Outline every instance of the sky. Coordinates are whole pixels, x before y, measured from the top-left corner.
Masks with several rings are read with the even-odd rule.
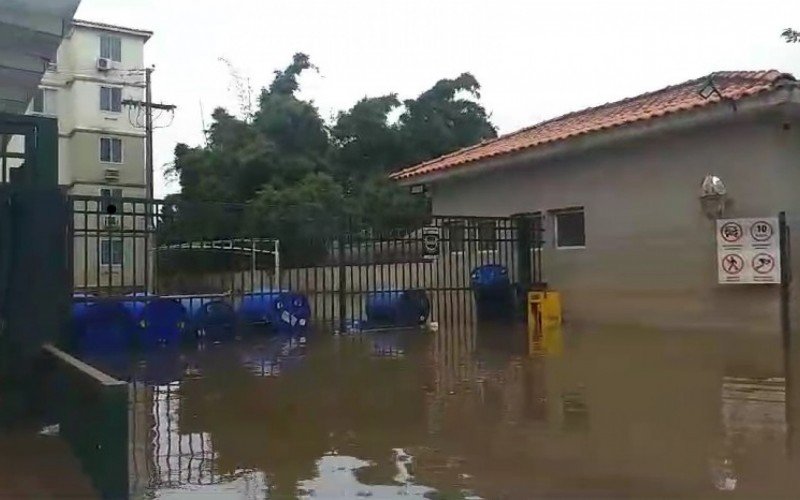
[[[155,31],[145,50],[145,63],[154,65],[154,100],[179,106],[171,126],[155,131],[156,167],[170,163],[176,142],[200,146],[213,109],[222,105],[233,112],[239,110],[228,69],[218,58],[228,58],[257,90],[271,81],[273,71],[287,66],[295,52],[306,52],[320,72],[303,75],[300,97],[313,100],[324,118],[331,119],[338,111],[348,109],[361,97],[398,93],[401,99],[415,97],[439,80],[471,71],[482,85],[481,100],[501,133],[506,133],[564,113],[628,97],[721,70],[777,69],[800,77],[800,44],[787,44],[778,36],[785,27],[800,29],[800,1],[792,0],[604,0],[191,0],[83,0],[75,17]],[[180,189],[157,173],[156,196]]]

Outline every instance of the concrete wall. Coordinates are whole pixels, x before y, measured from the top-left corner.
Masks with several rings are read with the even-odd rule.
[[[564,294],[565,316],[568,321],[700,328],[715,327],[737,330],[777,331],[780,324],[777,286],[721,286],[717,284],[715,222],[704,215],[698,198],[701,181],[707,173],[721,177],[732,199],[724,217],[773,216],[785,209],[797,224],[796,234],[800,233],[800,200],[795,191],[800,182],[800,122],[776,114],[753,119],[632,141],[567,157],[497,169],[476,176],[439,181],[431,187],[434,213],[448,215],[506,216],[517,213],[542,211],[545,215],[544,279]],[[548,211],[577,206],[585,207],[586,249],[557,250],[553,243],[553,216]]]

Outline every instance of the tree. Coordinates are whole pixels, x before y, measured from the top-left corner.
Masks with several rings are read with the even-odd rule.
[[[251,113],[242,108],[243,117],[235,117],[220,107],[214,111],[205,146],[195,147],[178,144],[171,173],[179,179],[183,191],[171,201],[174,208],[170,213],[170,231],[182,237],[215,237],[254,236],[277,237],[300,258],[317,258],[321,249],[307,242],[342,229],[342,220],[357,221],[377,230],[419,224],[427,215],[428,203],[387,179],[388,172],[497,136],[484,107],[478,103],[480,86],[471,74],[465,73],[454,79],[443,79],[416,98],[401,101],[396,94],[363,98],[347,111],[340,112],[331,126],[327,126],[313,102],[297,98],[303,72],[317,70],[307,55],[298,52],[287,67],[276,72],[273,81],[260,91],[257,109]],[[208,202],[223,202],[240,209],[222,211]]]
[[[474,100],[480,98],[480,85],[473,75],[465,73],[454,79],[442,79],[429,90],[420,95],[417,99],[405,101],[406,111],[400,116],[401,136],[405,152],[400,167],[424,161],[497,136],[495,127],[491,124],[484,108]]]
[[[797,31],[791,28],[788,28],[783,31],[781,35],[787,43],[800,43],[800,31]]]
[[[385,173],[402,161],[402,146],[399,127],[395,124],[389,123],[389,113],[402,106],[395,93],[385,96],[370,98],[364,97],[348,111],[339,113],[335,124],[331,131],[333,141],[338,153],[337,163],[345,173],[360,180],[370,176]]]

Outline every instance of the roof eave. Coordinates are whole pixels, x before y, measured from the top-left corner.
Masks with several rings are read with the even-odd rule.
[[[420,184],[431,184],[460,177],[469,177],[479,175],[498,168],[521,163],[540,161],[567,154],[574,154],[600,147],[606,147],[612,144],[719,122],[734,116],[742,116],[758,113],[782,104],[794,104],[792,110],[800,114],[800,88],[792,85],[739,100],[735,102],[735,108],[728,102],[723,101],[714,105],[676,113],[643,121],[633,122],[608,129],[575,136],[548,144],[530,147],[519,151],[466,163],[438,171],[396,179],[397,183],[404,186]]]
[[[154,34],[152,31],[143,30],[108,24],[76,19],[72,21],[73,26],[84,28],[123,34],[143,38],[146,43]]]

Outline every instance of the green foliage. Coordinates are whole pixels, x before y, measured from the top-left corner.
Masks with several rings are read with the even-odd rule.
[[[480,99],[480,86],[475,77],[467,72],[453,80],[443,79],[415,100],[405,100],[406,111],[400,118],[402,140],[405,147],[405,155],[403,163],[407,165],[424,161],[479,142],[484,139],[496,137],[496,131],[483,107],[472,99]]]
[[[787,43],[800,43],[800,31],[797,31],[791,28],[786,28],[781,34]]]
[[[261,90],[257,109],[250,115],[239,118],[220,108],[214,111],[205,146],[191,147],[180,143],[176,148],[172,174],[179,179],[183,191],[172,199],[162,229],[174,238],[215,238],[245,236],[280,238],[286,254],[301,259],[318,259],[323,248],[313,242],[334,231],[341,231],[345,221],[378,230],[418,225],[428,216],[428,202],[388,180],[388,172],[497,136],[484,108],[478,104],[480,85],[468,72],[455,79],[444,79],[416,98],[401,102],[395,94],[360,99],[350,110],[340,112],[329,128],[313,103],[297,97],[302,73],[315,69],[308,56],[299,52],[285,69],[277,71],[271,85]],[[231,212],[209,202],[237,203],[241,210]]]

